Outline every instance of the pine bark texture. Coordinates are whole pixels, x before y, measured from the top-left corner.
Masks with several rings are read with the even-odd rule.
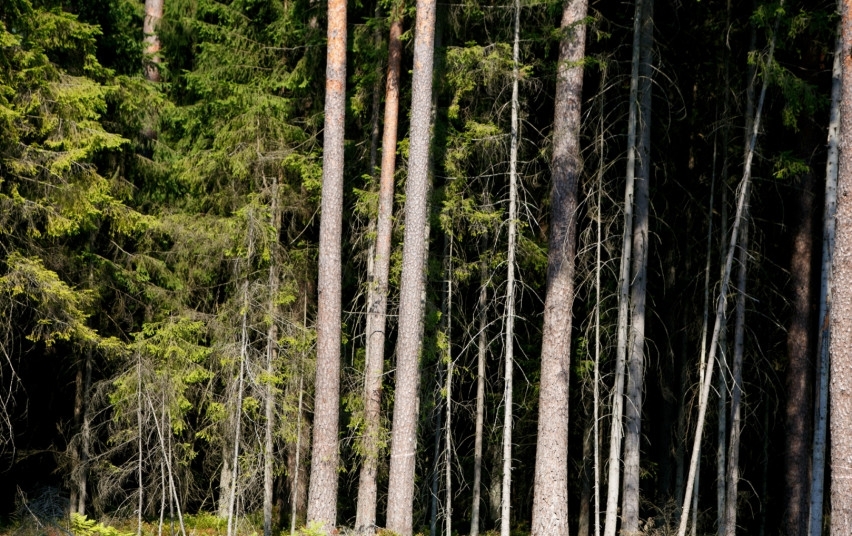
[[[651,124],[653,18],[653,0],[641,0],[641,24],[638,91],[639,123],[639,133],[636,151],[637,165],[634,201],[632,259],[630,305],[630,325],[629,354],[627,362],[627,386],[625,408],[624,480],[622,503],[622,536],[637,534],[639,530],[639,495],[641,426],[644,380],[645,325],[649,227],[649,199]]]
[[[831,488],[831,501],[830,530],[832,535],[852,534],[852,428],[852,332],[852,57],[848,54],[852,45],[852,0],[842,0],[839,4],[841,18],[842,58],[842,84],[840,104],[840,156],[838,172],[835,245],[831,278],[830,324],[830,358]]]
[[[423,294],[425,280],[426,231],[429,184],[429,152],[431,141],[431,110],[436,8],[436,0],[418,0],[416,10],[411,116],[409,174],[406,185],[405,222],[399,309],[395,395],[392,426],[391,453],[389,477],[387,528],[403,536],[410,536],[413,531],[413,512],[418,414],[419,364],[422,340]]]
[[[316,521],[329,530],[335,526],[336,516],[338,477],[338,441],[340,374],[341,318],[341,252],[343,196],[345,92],[346,74],[346,45],[347,37],[345,0],[330,0],[328,4],[328,20],[323,175],[318,267],[318,306],[316,323],[317,343],[314,419],[311,466],[307,517],[309,522]]]
[[[160,62],[159,52],[161,47],[160,41],[156,31],[159,23],[163,16],[164,6],[164,0],[145,0],[145,15],[143,20],[144,50],[146,57],[144,68],[146,78],[150,81],[159,82],[161,78],[158,66]]]
[[[373,274],[368,296],[368,315],[367,352],[365,364],[365,427],[363,441],[364,457],[359,478],[358,501],[356,515],[356,530],[370,535],[375,532],[377,506],[377,481],[379,454],[382,449],[381,426],[381,403],[385,340],[387,317],[387,301],[392,231],[392,218],[398,122],[400,68],[402,52],[402,15],[401,3],[393,8],[390,32],[388,69],[384,118],[384,130],[382,142],[382,154]]]
[[[580,158],[580,138],[583,69],[581,63],[585,50],[587,0],[565,0],[560,28],[565,32],[561,40],[557,73],[552,166],[551,216],[541,362],[541,375],[531,531],[532,536],[568,534],[568,415],[572,313],[574,298],[574,281],[577,197],[577,189],[582,166]]]
[[[807,528],[809,465],[808,467],[810,423],[813,416],[813,405],[811,401],[812,369],[812,276],[813,230],[812,220],[814,179],[812,173],[807,173],[800,182],[802,188],[798,200],[799,223],[793,238],[790,271],[791,278],[793,315],[787,332],[788,369],[786,379],[787,402],[786,409],[785,488],[786,489],[785,532],[787,536],[806,535]]]

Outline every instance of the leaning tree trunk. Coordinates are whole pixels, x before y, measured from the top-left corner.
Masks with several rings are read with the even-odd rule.
[[[568,392],[570,372],[570,350],[574,285],[577,191],[581,170],[580,139],[583,70],[582,65],[585,49],[587,0],[564,0],[561,26],[563,33],[559,46],[553,138],[551,212],[546,291],[541,356],[541,374],[531,533],[535,536],[545,536],[568,533]]]
[[[808,536],[818,536],[822,535],[823,516],[824,478],[828,405],[829,346],[830,332],[829,309],[831,301],[831,271],[835,237],[840,126],[840,105],[843,70],[842,56],[843,46],[843,19],[838,27],[834,57],[830,115],[827,144],[828,148],[824,203],[822,251],[819,311],[819,331],[817,337],[817,369],[814,402],[814,434],[812,452],[812,466],[809,505]]]
[[[341,326],[341,288],[342,256],[341,252],[343,197],[344,137],[346,66],[347,17],[345,0],[329,0],[328,5],[328,22],[323,172],[318,268],[318,305],[316,325],[317,341],[314,419],[311,466],[307,517],[309,522],[315,521],[331,531],[336,522],[338,475],[338,444]]]
[[[636,151],[638,157],[635,188],[633,221],[632,268],[631,273],[629,354],[627,362],[627,387],[625,405],[624,477],[621,534],[627,536],[639,533],[639,498],[641,423],[643,396],[647,270],[649,231],[649,203],[652,73],[651,61],[653,38],[653,0],[641,0],[641,30],[638,75],[639,136]]]
[[[158,65],[161,61],[159,53],[161,47],[159,38],[156,32],[159,23],[163,16],[164,0],[145,0],[145,15],[143,20],[144,46],[145,60],[144,64],[145,76],[149,81],[158,82],[161,77]]]
[[[501,536],[510,536],[511,526],[512,439],[513,417],[514,322],[515,318],[515,274],[517,231],[517,165],[519,134],[518,126],[520,53],[519,48],[520,16],[520,0],[514,0],[513,76],[511,112],[509,188],[507,271],[504,351],[504,378],[503,458],[501,521]]]
[[[830,350],[830,361],[831,483],[831,501],[830,530],[832,535],[852,534],[852,58],[848,53],[852,44],[852,0],[841,0],[840,4],[842,51],[842,68],[840,110],[840,152],[836,214],[836,238],[831,277]]]
[[[743,220],[739,250],[739,269],[736,294],[736,307],[734,331],[734,348],[731,369],[731,395],[729,444],[727,452],[725,514],[725,524],[726,536],[735,536],[736,530],[739,471],[739,457],[741,430],[742,373],[744,348],[746,287],[749,236],[748,235],[748,204],[744,210]],[[746,191],[746,204],[750,195]]]
[[[429,155],[436,4],[435,0],[418,0],[416,13],[412,92],[409,173],[406,185],[405,222],[399,308],[396,379],[389,477],[387,528],[404,536],[410,536],[413,531],[413,513],[417,427],[417,402],[419,387],[419,360],[422,341],[423,293],[425,280],[426,234],[429,182]]]
[[[391,13],[392,20],[390,30],[388,72],[387,79],[378,212],[376,226],[375,254],[373,264],[373,276],[368,295],[368,313],[367,354],[365,362],[365,428],[363,440],[364,458],[359,479],[358,500],[356,515],[356,530],[369,535],[375,532],[377,504],[377,479],[379,454],[381,450],[381,401],[386,323],[388,283],[391,250],[392,222],[397,136],[400,68],[402,51],[401,35],[402,31],[402,2],[397,2]]]
[[[808,434],[812,417],[811,385],[813,377],[811,356],[812,352],[811,326],[813,227],[812,223],[814,174],[807,172],[799,183],[802,189],[798,196],[798,223],[793,239],[790,272],[792,281],[793,303],[793,314],[787,334],[788,369],[786,379],[787,401],[786,405],[785,502],[784,533],[788,536],[806,535],[807,529],[807,496],[809,478],[808,453]]]
[[[718,350],[720,330],[725,314],[728,290],[734,255],[737,245],[744,212],[747,201],[746,195],[748,191],[751,177],[751,167],[754,156],[756,141],[769,78],[765,75],[749,136],[750,138],[747,147],[744,167],[730,241],[723,270],[717,304],[715,321],[710,348],[705,366],[706,368],[699,395],[699,409],[683,505],[683,510],[678,529],[678,536],[686,536],[687,521],[692,505],[692,497],[696,476],[696,472],[713,373],[713,364]],[[767,62],[767,71],[771,69],[774,58],[775,40],[777,33],[778,20],[776,20],[775,29],[772,35]]]

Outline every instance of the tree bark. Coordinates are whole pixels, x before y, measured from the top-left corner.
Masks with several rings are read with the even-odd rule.
[[[156,32],[157,27],[163,16],[164,4],[164,0],[145,0],[145,15],[143,21],[144,45],[144,51],[145,55],[144,68],[146,78],[150,81],[159,82],[161,78],[158,64],[161,60],[159,53],[161,47],[159,38]]]
[[[641,0],[641,25],[638,92],[639,102],[639,133],[636,151],[638,157],[635,187],[634,210],[630,306],[630,321],[631,327],[627,367],[628,371],[625,407],[624,478],[621,535],[628,536],[639,533],[639,489],[642,405],[643,401],[646,299],[649,228],[649,202],[652,84],[653,0]]]
[[[307,522],[318,522],[328,531],[334,528],[336,521],[338,474],[338,440],[340,375],[342,260],[341,246],[342,232],[346,68],[347,17],[345,0],[329,0],[328,6],[326,89],[323,166],[318,268],[317,350],[313,436]]]
[[[742,370],[743,365],[745,323],[745,308],[749,238],[748,205],[745,206],[739,249],[739,266],[734,333],[734,349],[731,370],[731,395],[729,444],[727,452],[725,514],[724,524],[727,536],[735,536],[736,532],[739,468],[739,452],[741,433]],[[748,203],[749,192],[745,193]]]
[[[511,112],[508,235],[506,299],[504,353],[504,392],[503,447],[503,468],[501,516],[501,536],[509,536],[511,527],[512,440],[513,414],[514,327],[515,315],[515,277],[517,226],[517,167],[519,132],[518,126],[520,53],[519,48],[520,16],[520,0],[514,0],[513,74]]]
[[[831,272],[835,238],[840,127],[840,106],[843,72],[843,18],[838,25],[833,67],[830,116],[827,140],[828,152],[827,156],[824,203],[822,251],[819,308],[819,329],[817,337],[817,367],[814,402],[815,406],[814,419],[814,433],[812,453],[812,468],[809,507],[808,536],[818,536],[822,535],[823,515],[824,477],[828,408],[828,387],[830,334]]]
[[[470,536],[479,536],[481,493],[481,478],[484,424],[485,412],[485,386],[487,339],[486,331],[487,327],[487,263],[483,258],[480,262],[480,279],[479,308],[478,312],[479,326],[477,336],[477,382],[474,452],[473,495],[471,513],[471,521]]]
[[[368,313],[367,354],[365,364],[365,405],[364,458],[359,478],[358,499],[355,530],[367,534],[375,532],[377,504],[377,478],[379,454],[382,449],[381,432],[381,402],[386,324],[388,283],[391,251],[393,201],[398,119],[400,70],[402,51],[401,35],[403,14],[402,3],[398,2],[393,8],[389,42],[389,54],[384,121],[379,199],[376,227],[375,255],[373,265],[373,280],[370,284],[368,296]]]
[[[689,473],[687,479],[683,510],[678,530],[678,536],[685,536],[688,518],[692,504],[692,497],[696,476],[698,457],[700,453],[701,442],[713,372],[712,364],[719,346],[719,336],[725,313],[728,289],[735,250],[737,245],[748,193],[757,136],[760,126],[760,121],[769,78],[765,76],[751,128],[749,133],[750,137],[747,147],[744,167],[730,241],[723,270],[717,304],[715,323],[708,355],[705,374],[699,397],[699,410],[696,426],[696,434],[693,442]],[[775,41],[779,19],[776,19],[775,30],[772,35],[767,62],[767,69],[771,68],[774,59]]]
[[[553,139],[551,212],[546,294],[542,340],[541,375],[531,531],[532,536],[544,536],[568,533],[568,397],[575,256],[577,190],[581,168],[579,145],[583,73],[582,62],[585,51],[587,0],[564,0],[561,27],[564,33],[559,46]]]
[[[412,93],[409,174],[406,186],[405,223],[400,291],[396,379],[389,480],[387,528],[404,536],[411,536],[413,529],[413,512],[417,426],[417,402],[419,386],[419,360],[422,343],[423,294],[425,279],[426,234],[429,182],[429,153],[431,138],[431,112],[436,0],[418,0],[416,13]]]
[[[842,74],[840,106],[840,156],[838,170],[835,247],[832,261],[830,312],[830,364],[831,482],[831,503],[830,530],[832,535],[852,534],[852,432],[850,428],[852,421],[852,57],[848,53],[852,45],[852,0],[843,0],[838,4],[841,17],[842,61]]]
[[[266,376],[264,411],[265,420],[264,439],[264,500],[263,504],[264,528],[264,536],[271,536],[272,531],[274,446],[273,433],[275,422],[275,398],[276,390],[273,380],[275,371],[274,367],[278,359],[278,325],[276,319],[277,308],[276,303],[279,285],[279,272],[277,248],[280,231],[281,217],[278,201],[278,178],[275,174],[272,186],[270,204],[270,224],[274,234],[274,240],[270,249],[269,282],[269,302],[268,306],[269,324],[267,333]]]
[[[627,145],[627,165],[625,185],[624,216],[624,223],[618,285],[617,343],[610,427],[610,434],[607,499],[607,504],[604,528],[604,536],[615,536],[616,532],[622,457],[621,452],[623,433],[623,424],[625,371],[629,341],[630,278],[632,262],[633,215],[634,207],[637,138],[637,131],[640,113],[639,90],[643,12],[643,0],[636,0],[635,7],[632,59],[629,99]]]
[[[808,464],[810,422],[813,416],[813,405],[811,400],[812,368],[812,343],[811,334],[812,322],[811,305],[813,238],[812,218],[814,177],[808,171],[799,182],[802,189],[798,196],[798,224],[793,238],[790,270],[793,299],[793,315],[787,332],[788,369],[786,379],[787,402],[786,407],[785,493],[785,535],[790,536],[806,535],[807,530],[808,483],[810,475]]]

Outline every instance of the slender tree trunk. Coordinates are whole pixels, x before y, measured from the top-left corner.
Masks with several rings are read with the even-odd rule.
[[[814,176],[808,171],[799,182],[802,189],[798,198],[798,222],[793,239],[790,272],[792,281],[793,301],[793,314],[787,334],[788,369],[786,380],[787,401],[786,406],[785,494],[786,507],[784,523],[786,536],[804,536],[807,531],[807,509],[809,473],[808,460],[808,437],[813,411],[811,395],[812,373],[812,341],[811,337],[812,319],[811,309],[812,295],[813,217],[813,194]]]
[[[487,278],[488,274],[486,261],[484,257],[480,262],[480,285],[478,317],[479,321],[479,328],[477,336],[477,382],[474,457],[473,490],[470,536],[479,536],[481,493],[481,478],[484,422],[485,414],[485,384],[487,341]],[[483,241],[487,241],[487,237]]]
[[[170,492],[170,500],[173,500],[178,513],[179,525],[182,536],[186,536],[186,532],[179,500],[174,480],[174,475],[171,463],[171,449],[166,447],[164,436],[167,432],[164,428],[166,423],[171,421],[165,418],[161,419],[162,423],[158,422],[153,404],[149,396],[148,402],[154,418],[158,437],[160,443],[162,454],[165,460],[165,465],[168,478],[168,485]],[[164,409],[167,404],[163,404]]]
[[[227,536],[232,536],[237,532],[234,525],[236,497],[238,493],[239,469],[239,457],[241,437],[242,410],[246,361],[248,357],[248,333],[247,318],[249,305],[248,288],[248,281],[244,279],[243,288],[242,320],[239,365],[239,370],[237,382],[237,396],[234,411],[234,421],[233,453],[231,459],[231,473],[227,519]],[[249,263],[252,256],[252,240],[250,236],[248,261]]]
[[[713,372],[712,364],[719,346],[719,336],[724,317],[731,271],[744,211],[747,203],[746,195],[749,189],[751,169],[764,101],[769,78],[765,76],[752,125],[740,188],[730,241],[726,256],[717,304],[715,321],[703,384],[699,396],[699,410],[696,427],[696,433],[693,445],[689,473],[687,480],[683,511],[678,530],[678,536],[684,536],[687,528],[687,520],[692,504],[692,497],[703,430]],[[776,20],[775,29],[772,35],[766,69],[770,69],[774,59],[775,39],[777,32],[778,20]]]
[[[633,232],[630,309],[631,328],[629,343],[628,372],[625,408],[624,479],[621,534],[625,536],[639,534],[639,489],[642,405],[643,401],[646,297],[649,230],[649,203],[652,73],[651,61],[653,38],[653,0],[642,0],[638,95],[639,99],[639,132],[637,150],[638,162],[635,187]]]
[[[145,59],[144,64],[145,76],[150,81],[159,82],[161,77],[158,65],[161,60],[159,53],[161,47],[159,38],[156,32],[159,24],[163,16],[164,0],[145,0],[145,14],[143,22],[144,46]]]
[[[137,454],[138,458],[137,463],[138,496],[137,501],[137,536],[142,536],[142,518],[144,503],[143,459],[143,416],[142,393],[142,370],[141,351],[137,355],[137,430],[138,434],[137,443]]]
[[[839,4],[843,56],[840,107],[840,157],[838,169],[838,190],[836,212],[836,237],[831,276],[830,326],[830,363],[831,481],[831,518],[830,529],[832,535],[852,534],[852,431],[850,427],[852,412],[852,201],[852,122],[852,58],[848,53],[852,45],[852,0],[842,0]]]
[[[582,61],[585,51],[587,0],[564,0],[561,27],[564,32],[559,45],[553,137],[551,211],[546,294],[542,340],[538,427],[534,481],[531,534],[535,536],[545,536],[568,533],[568,398],[574,282],[577,194],[581,165],[579,146],[583,74]]]
[[[452,431],[452,393],[453,377],[452,332],[452,304],[453,287],[452,283],[453,271],[453,237],[450,233],[449,240],[449,250],[447,276],[446,344],[447,358],[446,382],[445,386],[446,398],[446,416],[444,456],[445,462],[445,534],[451,536],[452,532]]]
[[[413,512],[417,426],[417,402],[419,387],[419,359],[422,342],[423,293],[425,285],[426,232],[429,184],[429,155],[435,27],[436,0],[418,0],[416,13],[412,92],[409,173],[406,185],[405,224],[400,291],[396,379],[389,481],[387,527],[403,536],[411,536],[413,529]]]
[[[593,424],[590,420],[583,431],[583,456],[581,480],[580,502],[578,526],[578,536],[590,536],[590,515],[592,495],[592,473],[593,468],[590,462],[592,458]]]
[[[509,189],[508,238],[504,358],[504,397],[503,442],[503,467],[501,517],[501,536],[509,536],[511,527],[512,440],[513,414],[514,327],[515,315],[515,276],[517,229],[517,165],[519,134],[518,124],[520,55],[519,50],[520,15],[520,0],[514,0],[513,76],[511,114]]]
[[[612,400],[608,476],[607,505],[604,529],[604,536],[615,536],[616,532],[620,477],[623,424],[625,370],[629,340],[630,277],[632,260],[633,214],[634,209],[637,133],[640,112],[639,91],[639,83],[643,13],[643,0],[636,0],[635,6],[632,67],[630,86],[627,143],[627,168],[625,186],[624,217],[624,226],[619,278],[616,361]]]
[[[280,231],[281,217],[278,201],[278,178],[276,174],[273,178],[270,205],[270,223],[275,237],[271,250],[269,272],[269,303],[268,307],[269,323],[267,335],[265,403],[264,458],[264,501],[263,505],[264,525],[264,536],[271,536],[272,530],[274,445],[273,438],[273,433],[275,422],[275,399],[276,389],[273,381],[278,354],[278,325],[276,319],[277,307],[275,301],[277,297],[279,284],[279,271],[277,250]]]
[[[375,533],[377,502],[377,480],[379,453],[382,449],[381,440],[381,402],[386,324],[388,284],[391,249],[393,200],[397,137],[400,69],[402,50],[401,36],[402,30],[402,5],[399,1],[393,8],[389,44],[389,54],[382,148],[381,175],[379,189],[379,205],[376,227],[375,255],[373,266],[373,280],[370,285],[368,296],[368,314],[367,355],[365,365],[365,412],[364,457],[359,480],[358,501],[356,516],[356,529],[365,534]]]
[[[345,0],[329,0],[328,7],[327,55],[323,171],[318,270],[317,354],[312,454],[307,517],[309,522],[318,522],[329,532],[336,525],[338,474],[338,441],[340,373],[341,319],[342,230],[346,67],[347,17]]]
[[[739,451],[741,432],[742,369],[743,365],[745,321],[745,308],[749,238],[748,205],[744,208],[744,220],[742,225],[739,249],[739,266],[734,333],[734,347],[732,368],[729,448],[727,454],[725,524],[726,536],[735,536],[736,532],[738,490],[739,472]],[[750,196],[746,191],[746,200]]]
[[[299,516],[300,494],[300,468],[301,454],[302,424],[303,402],[304,394],[303,375],[300,370],[299,375],[299,394],[297,412],[297,435],[295,449],[293,477],[293,482],[291,486],[291,501],[290,532],[291,536],[295,535],[297,520]]]
[[[830,336],[831,272],[834,252],[835,230],[836,226],[835,217],[837,202],[837,189],[839,154],[841,93],[844,88],[842,78],[844,74],[843,51],[843,18],[838,25],[833,67],[830,116],[828,132],[825,195],[824,201],[823,232],[819,307],[819,328],[817,340],[817,375],[814,400],[815,407],[811,483],[809,502],[808,536],[821,536],[823,524],[824,477],[828,407],[829,350]]]
[[[595,273],[595,350],[593,372],[593,440],[594,445],[593,464],[593,487],[594,491],[593,518],[594,536],[600,536],[601,527],[600,520],[601,509],[600,498],[601,493],[600,440],[600,409],[601,405],[600,390],[601,380],[600,369],[601,347],[601,320],[600,316],[601,296],[602,252],[603,236],[602,231],[603,209],[602,205],[603,193],[603,179],[606,163],[606,155],[604,113],[605,102],[604,92],[601,92],[600,102],[598,147],[597,194],[596,204],[597,212],[596,216]],[[601,75],[600,88],[606,87],[607,79],[607,72],[605,66]]]
[[[440,398],[436,393],[435,398],[434,416],[435,422],[434,426],[433,449],[433,464],[431,476],[430,503],[430,536],[438,536],[439,485],[441,450],[441,432],[443,428],[443,413],[440,402]],[[443,369],[438,366],[438,379],[436,389],[438,393],[444,384]]]

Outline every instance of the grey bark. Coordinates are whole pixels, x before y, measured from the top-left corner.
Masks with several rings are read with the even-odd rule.
[[[747,200],[746,195],[749,189],[751,169],[764,101],[769,78],[765,76],[755,113],[746,154],[744,167],[730,241],[726,256],[717,304],[715,321],[703,384],[700,391],[699,410],[697,421],[695,438],[693,443],[689,474],[687,479],[683,510],[678,530],[678,536],[684,536],[686,532],[687,520],[692,504],[692,497],[703,430],[713,372],[712,364],[719,346],[719,336],[725,313],[731,269]],[[767,62],[767,69],[771,68],[774,59],[775,39],[777,32],[778,19],[776,21],[776,30],[772,35]]]
[[[823,519],[824,477],[828,408],[829,347],[830,341],[831,269],[833,259],[836,224],[835,219],[837,201],[840,125],[840,106],[844,65],[841,59],[843,57],[842,18],[838,27],[833,66],[830,115],[827,144],[828,148],[824,204],[821,273],[819,307],[819,329],[817,337],[817,366],[814,402],[815,407],[811,481],[809,507],[808,536],[818,536],[822,535]]]
[[[653,18],[653,0],[641,0],[641,25],[638,92],[639,115],[636,176],[633,221],[632,267],[631,271],[629,356],[627,362],[627,387],[625,405],[624,481],[622,504],[622,524],[621,533],[626,536],[639,533],[639,488],[642,405],[643,401],[646,297],[649,230],[649,202],[651,123]]]
[[[735,536],[736,532],[739,471],[739,451],[741,432],[742,373],[744,348],[746,288],[747,276],[748,248],[749,239],[748,232],[748,204],[744,210],[744,216],[739,247],[739,265],[734,332],[734,344],[733,359],[731,369],[731,388],[730,431],[727,456],[726,479],[725,525],[726,536]],[[750,196],[746,192],[746,201]]]
[[[338,474],[338,437],[340,392],[341,301],[343,184],[346,68],[347,17],[345,0],[329,0],[328,6],[326,89],[322,187],[318,269],[317,347],[313,439],[307,515],[308,522],[317,522],[329,532],[336,525]]]
[[[531,531],[532,536],[545,536],[568,533],[568,462],[567,458],[568,432],[568,394],[570,371],[570,350],[574,283],[577,195],[577,188],[582,167],[579,148],[583,74],[582,61],[585,51],[587,0],[564,0],[561,24],[563,33],[559,46],[553,138],[551,212],[546,291],[541,356],[541,375]]]
[[[514,328],[515,314],[515,277],[517,226],[517,167],[519,132],[518,120],[519,104],[518,100],[520,61],[519,45],[520,19],[520,0],[514,0],[513,76],[511,111],[508,234],[507,269],[504,353],[504,386],[503,453],[503,468],[501,516],[501,536],[509,536],[511,528],[512,439],[513,413]]]
[[[387,528],[404,536],[411,536],[413,529],[413,512],[417,423],[417,396],[419,388],[419,360],[422,343],[423,296],[425,273],[426,234],[429,182],[429,153],[431,138],[431,112],[436,0],[418,0],[416,10],[411,117],[409,173],[406,185],[405,224],[400,292],[395,397],[393,415],[389,480]]]
[[[266,378],[264,409],[265,424],[264,435],[264,485],[263,520],[264,536],[271,536],[272,531],[274,446],[273,433],[275,422],[275,401],[276,389],[273,381],[278,354],[278,325],[276,319],[277,308],[276,301],[279,285],[279,270],[277,250],[281,223],[281,217],[278,201],[278,178],[275,174],[272,185],[270,204],[270,225],[274,234],[274,241],[271,247],[269,273],[269,303],[268,307],[269,325],[267,333]]]
[[[478,312],[479,326],[477,336],[477,371],[476,418],[475,423],[473,489],[470,536],[479,536],[481,493],[481,477],[485,406],[485,376],[487,344],[487,265],[484,258],[480,263],[480,279],[479,308]]]

